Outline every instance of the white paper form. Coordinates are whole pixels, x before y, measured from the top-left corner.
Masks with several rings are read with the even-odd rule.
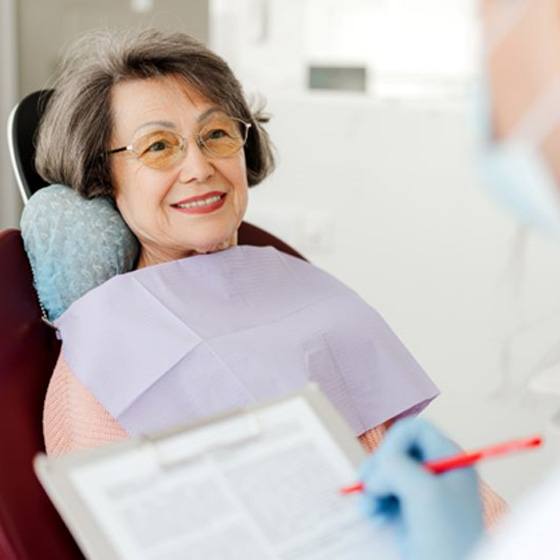
[[[341,496],[337,489],[355,479],[355,469],[303,396],[288,400],[149,444],[71,469],[71,482],[116,552],[116,557],[139,560],[219,560],[320,560],[392,560],[396,558],[389,536],[382,533],[359,513],[354,496]]]

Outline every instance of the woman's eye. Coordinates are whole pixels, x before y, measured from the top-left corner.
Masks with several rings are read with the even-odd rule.
[[[206,135],[206,139],[209,140],[218,140],[224,138],[229,137],[229,135],[226,130],[220,129],[214,129],[209,131]]]
[[[154,152],[163,151],[169,147],[167,143],[167,142],[163,141],[158,141],[154,142],[148,147],[146,151],[149,152]]]

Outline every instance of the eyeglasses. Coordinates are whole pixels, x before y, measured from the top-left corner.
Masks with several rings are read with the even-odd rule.
[[[200,123],[200,127],[195,136],[196,144],[203,153],[209,157],[222,158],[230,157],[236,153],[245,145],[251,124],[221,112],[213,113],[206,119]],[[113,154],[126,151],[132,152],[143,164],[151,168],[160,170],[168,168],[176,164],[185,156],[187,148],[187,139],[173,130],[165,129],[159,129],[144,133],[133,139],[130,145],[110,150],[106,154]]]

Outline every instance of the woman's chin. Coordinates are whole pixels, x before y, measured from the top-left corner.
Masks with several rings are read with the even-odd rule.
[[[206,239],[203,243],[193,243],[192,240],[188,244],[176,243],[171,247],[162,250],[160,247],[156,247],[148,246],[142,243],[141,251],[136,268],[141,268],[197,255],[208,254],[225,250],[237,245],[237,236],[236,234],[226,239],[222,237],[211,240]],[[182,245],[185,249],[180,249]]]
[[[236,235],[234,238],[222,239],[218,240],[214,240],[210,242],[199,244],[194,248],[194,254],[207,254],[225,250],[234,246],[237,244],[237,240]]]

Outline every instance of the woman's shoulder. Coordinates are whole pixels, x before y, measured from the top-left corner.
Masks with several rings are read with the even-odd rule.
[[[61,352],[49,384],[45,400],[43,416],[43,427],[46,451],[50,455],[61,455],[77,449],[93,448],[109,442],[127,438],[127,433],[73,373]]]

